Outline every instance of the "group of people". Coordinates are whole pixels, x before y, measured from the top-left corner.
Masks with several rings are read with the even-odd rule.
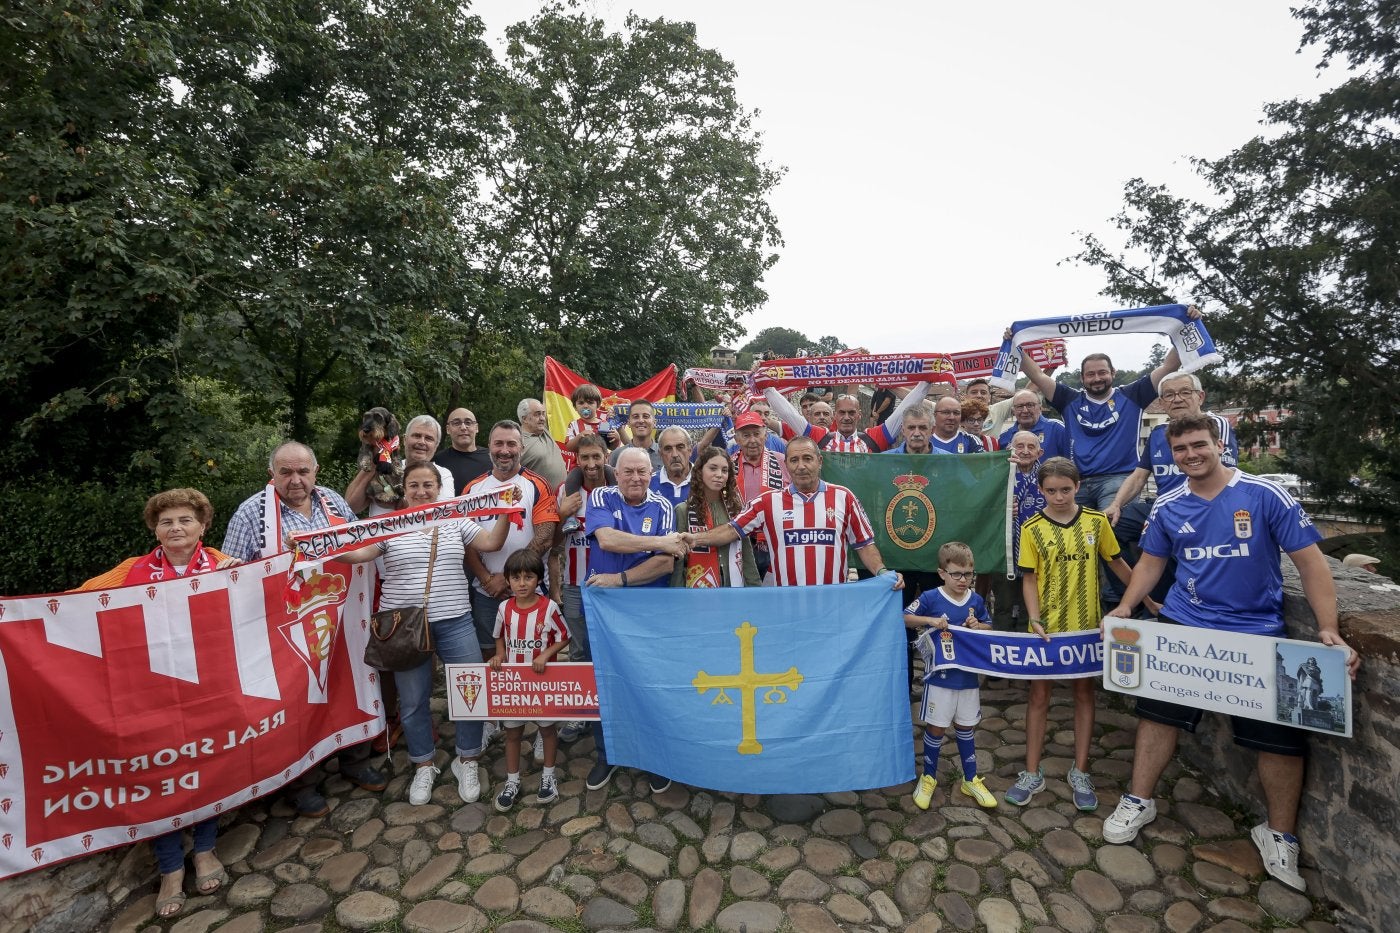
[[[479,449],[477,416],[463,407],[448,413],[446,447],[437,420],[424,414],[407,423],[403,507],[506,489],[524,511],[518,523],[495,515],[402,535],[340,558],[379,562],[382,609],[427,604],[437,658],[446,663],[532,664],[537,671],[566,651],[572,661],[592,660],[582,587],[810,586],[840,584],[853,574],[846,557],[853,552],[865,573],[912,592],[902,620],[915,640],[957,626],[990,626],[969,547],[953,541],[940,547],[937,578],[886,567],[865,509],[851,491],[821,478],[824,451],[954,456],[1007,448],[1016,471],[1012,520],[1026,630],[1042,635],[1099,628],[1104,615],[1129,616],[1141,606],[1178,624],[1277,635],[1283,633],[1280,549],[1297,565],[1324,644],[1341,645],[1331,576],[1310,519],[1282,488],[1236,470],[1238,453],[1228,421],[1203,410],[1205,395],[1195,375],[1180,374],[1174,350],[1156,369],[1124,387],[1102,353],[1084,358],[1079,391],[1057,383],[1026,357],[1027,388],[996,404],[984,379],[931,400],[929,382],[892,390],[865,424],[857,392],[791,399],[772,389],[730,408],[725,424],[697,438],[677,426],[658,430],[654,404],[633,400],[623,426],[612,425],[596,386],[580,386],[571,399],[577,412],[562,449],[550,435],[543,403],[523,399],[514,420],[496,421]],[[268,485],[236,509],[219,552],[200,541],[213,516],[207,499],[193,489],[152,496],[145,514],[160,546],[84,586],[131,584],[199,573],[281,552],[289,534],[353,522],[368,477],[356,477],[344,496],[317,484],[317,456],[304,443],[286,442],[271,453]],[[1306,745],[1301,732],[1282,725],[1235,719],[1236,743],[1256,750],[1268,815],[1252,833],[1271,875],[1301,891],[1296,823]],[[998,804],[978,773],[972,735],[981,712],[976,675],[943,669],[926,673],[919,718],[924,723],[923,772],[912,794],[917,807],[931,806],[943,733],[953,726],[962,770],[961,792],[987,808]],[[1102,832],[1107,843],[1128,843],[1157,813],[1151,797],[1182,730],[1194,731],[1201,710],[1141,700],[1132,780]],[[397,716],[414,770],[408,800],[426,804],[436,784],[436,729],[428,706],[436,676],[433,659],[395,676]],[[1002,799],[1022,806],[1047,785],[1041,767],[1052,681],[1030,683],[1025,768]],[[1094,679],[1073,679],[1075,760],[1067,780],[1076,807],[1097,808],[1088,758],[1094,713]],[[495,724],[457,721],[451,770],[464,803],[481,799],[487,785],[477,764]],[[537,723],[533,756],[543,767],[537,802],[554,800],[556,745],[578,740],[589,723]],[[157,912],[170,917],[183,908],[183,840],[174,833],[155,842],[162,877]],[[195,890],[207,895],[228,881],[214,853],[214,820],[194,827]],[[520,762],[525,722],[505,721],[507,777],[493,804],[508,811],[521,796]],[[364,748],[340,752],[340,774],[361,787],[380,791],[387,783]],[[590,790],[605,788],[613,776],[604,729],[594,728],[596,760],[585,781]],[[1234,561],[1211,559],[1240,534],[1240,513],[1250,516],[1249,547]],[[1139,445],[1141,414],[1157,400],[1170,418]],[[326,812],[325,798],[305,785],[294,804],[306,816]],[[644,775],[654,793],[671,784],[665,775]],[[1155,481],[1155,504],[1140,497],[1149,478]],[[1122,588],[1101,590],[1101,569]]]

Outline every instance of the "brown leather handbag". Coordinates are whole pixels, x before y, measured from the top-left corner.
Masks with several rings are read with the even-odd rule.
[[[373,615],[370,626],[370,638],[366,646],[364,659],[366,664],[379,670],[394,671],[406,671],[416,668],[432,656],[434,646],[428,616],[428,608],[438,541],[438,528],[432,531],[431,546],[422,606],[378,611]]]

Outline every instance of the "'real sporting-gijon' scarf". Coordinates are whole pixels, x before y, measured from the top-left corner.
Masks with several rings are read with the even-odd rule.
[[[1003,343],[989,383],[1012,392],[1021,366],[1023,345],[1050,338],[1128,334],[1164,334],[1170,339],[1181,360],[1180,372],[1189,373],[1222,359],[1204,325],[1203,319],[1189,317],[1187,305],[1174,304],[1013,322],[1011,338]]]

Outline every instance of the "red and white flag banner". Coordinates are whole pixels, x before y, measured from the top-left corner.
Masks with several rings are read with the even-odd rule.
[[[865,355],[845,351],[832,356],[780,359],[764,361],[754,373],[754,386],[760,390],[771,387],[780,391],[817,385],[852,384],[879,386],[905,385],[920,382],[940,382],[956,387],[953,362],[949,355],[924,353]]]
[[[437,502],[384,514],[371,518],[290,535],[298,556],[291,569],[299,572],[315,567],[337,556],[411,531],[424,530],[468,518],[504,515],[518,528],[523,526],[523,496],[515,486]]]
[[[50,595],[0,598],[0,686],[6,693],[0,712],[0,878],[187,827],[279,789],[340,748],[362,742],[385,729],[376,674],[362,663],[374,586],[373,564],[328,564],[308,576],[292,608],[284,600],[290,553],[229,569],[156,583]]]
[[[990,378],[1000,350],[1000,346],[951,354],[956,376],[961,382],[977,378]],[[1046,373],[1066,364],[1066,348],[1064,339],[1053,338],[1027,343],[1021,347]]]

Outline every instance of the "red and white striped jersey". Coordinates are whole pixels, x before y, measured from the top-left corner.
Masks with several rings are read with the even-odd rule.
[[[860,548],[873,543],[873,531],[869,518],[854,494],[847,488],[822,482],[810,497],[798,493],[793,486],[761,495],[731,523],[744,535],[762,529],[772,553],[772,571],[778,586],[834,584],[845,581],[847,569],[847,545]]]
[[[521,609],[513,596],[500,604],[493,632],[494,638],[504,638],[506,651],[503,663],[512,664],[532,663],[536,657],[555,644],[569,639],[569,632],[558,605],[548,598],[540,597],[530,609]]]
[[[583,586],[588,578],[588,558],[590,539],[587,533],[585,522],[588,490],[584,488],[584,504],[575,515],[579,523],[578,528],[564,535],[563,547],[563,566],[562,585]],[[562,483],[557,492],[557,498],[561,499],[565,497],[564,487]]]

